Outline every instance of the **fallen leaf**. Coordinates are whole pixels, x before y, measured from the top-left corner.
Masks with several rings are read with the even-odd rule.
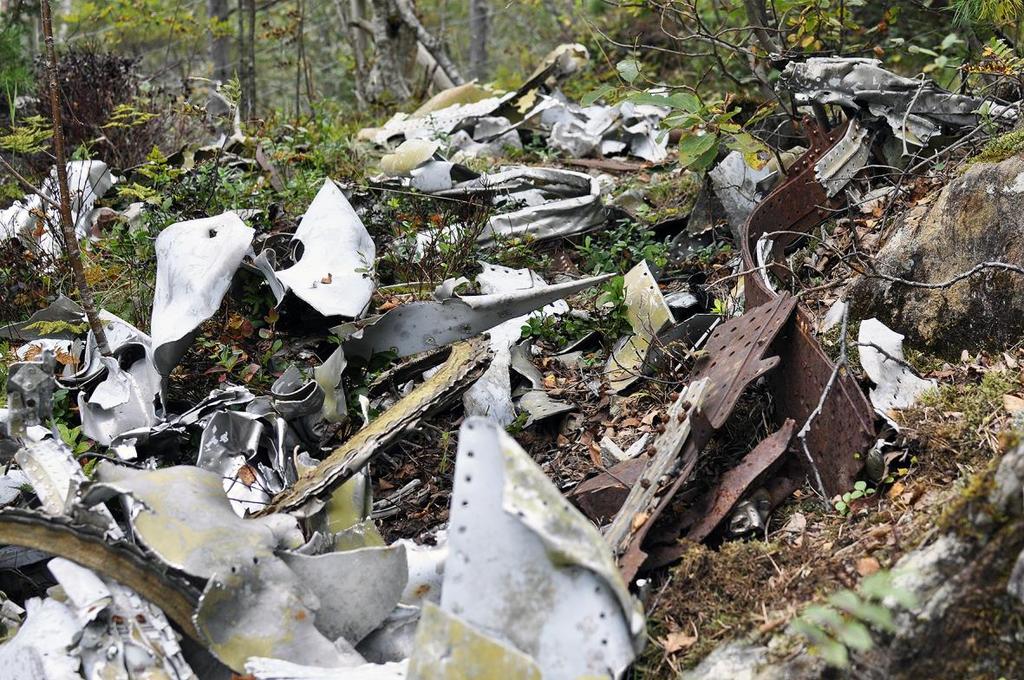
[[[333,278],[331,273],[329,273],[321,279],[321,283],[326,284],[331,284]]]
[[[660,641],[666,653],[673,654],[690,647],[698,641],[698,637],[680,631],[670,633]]]
[[[858,559],[856,566],[856,570],[860,576],[865,577],[880,571],[881,565],[876,558],[868,556]]]
[[[906,487],[906,485],[902,482],[895,482],[890,488],[887,493],[888,498],[893,499],[898,497],[902,494]]]
[[[250,487],[256,482],[257,477],[252,467],[247,464],[242,466],[239,470],[237,477],[245,486]]]
[[[552,388],[556,387],[556,377],[553,373],[545,376],[543,382],[545,387]]]

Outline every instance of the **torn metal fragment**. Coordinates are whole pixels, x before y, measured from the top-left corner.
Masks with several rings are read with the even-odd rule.
[[[65,605],[51,598],[44,599],[30,598],[26,603],[27,617],[15,636],[0,646],[0,680],[49,680],[79,678],[80,659],[71,652],[81,627],[73,611]]]
[[[471,337],[493,328],[503,322],[521,316],[607,280],[612,275],[603,275],[565,283],[486,295],[462,296],[455,295],[441,301],[423,301],[407,303],[365,322],[343,324],[331,330],[342,338],[346,355],[368,358],[377,352],[395,351],[398,357],[404,357]]]
[[[542,666],[529,656],[506,642],[491,636],[479,627],[471,624],[464,618],[444,610],[431,603],[425,603],[421,616],[407,675],[408,680],[459,680],[467,677],[482,680],[539,680],[543,677],[559,678],[576,676],[549,675],[542,672]],[[569,648],[574,654],[579,650]]]
[[[282,552],[281,559],[313,593],[319,601],[315,622],[316,628],[331,640],[342,638],[355,646],[381,624],[395,608],[406,586],[409,574],[405,546],[397,544],[385,547],[369,547],[341,552],[334,552],[313,556]]]
[[[178,635],[171,627],[163,613],[130,589],[63,558],[51,559],[48,567],[62,588],[68,604],[74,610],[83,630],[74,650],[81,659],[83,676],[89,680],[105,680],[109,678],[164,677],[179,680],[196,680],[196,676],[183,657]]]
[[[52,412],[54,377],[54,357],[51,352],[44,350],[39,361],[20,361],[9,364],[6,388],[8,405],[8,412],[5,434],[11,438],[25,436],[28,428],[48,425]]]
[[[224,492],[239,516],[245,516],[247,511],[255,512],[262,509],[273,495],[272,488],[281,488],[280,482],[269,484],[264,472],[256,462],[264,432],[264,423],[257,415],[234,411],[220,411],[212,417],[203,430],[196,467],[216,472],[221,479]]]
[[[812,57],[804,61],[792,61],[784,69],[780,79],[780,87],[792,93],[798,103],[838,104],[850,112],[859,110],[885,119],[895,137],[922,147],[944,127],[969,127],[979,124],[982,109],[987,106],[989,117],[1011,121],[1018,117],[1014,108],[997,104],[989,100],[952,93],[937,86],[933,81],[903,77],[882,68],[880,59]]]
[[[245,671],[255,680],[405,680],[407,661],[383,663],[368,663],[335,669],[261,657],[252,657],[245,663]]]
[[[74,458],[69,448],[61,440],[49,438],[36,442],[28,443],[15,454],[15,460],[27,477],[44,510],[51,515],[62,515],[68,512],[71,500],[76,497],[79,489],[87,480],[80,466]]]
[[[376,255],[375,244],[340,188],[328,177],[303,217],[291,241],[302,243],[302,251],[292,266],[276,273],[278,278],[288,289],[323,315],[356,318],[365,311],[374,289],[373,271]]]
[[[539,315],[558,315],[568,311],[568,305],[562,300],[557,300],[537,311],[502,322],[489,331],[490,345],[494,355],[490,365],[477,382],[466,391],[463,400],[467,415],[486,415],[505,426],[511,424],[516,418],[513,402],[510,372],[512,361],[511,348],[522,335],[522,326],[532,317]],[[537,274],[528,269],[513,269],[482,262],[483,270],[477,277],[477,283],[483,294],[495,294],[547,287],[547,283]]]
[[[566,413],[575,409],[575,405],[552,398],[547,392],[542,375],[529,358],[529,342],[527,341],[513,346],[510,351],[511,360],[510,367],[517,373],[527,379],[529,385],[526,389],[516,391],[518,397],[515,403],[520,410],[529,414],[524,426],[529,426],[535,422]]]
[[[207,643],[209,651],[232,670],[243,673],[247,659],[254,657],[266,657],[327,667],[353,666],[363,660],[354,650],[348,651],[345,645],[340,649],[315,627],[315,613],[321,603],[295,572],[279,559],[254,557],[232,560],[209,578],[194,615],[196,628]]]
[[[176,575],[164,572],[150,555],[143,553],[137,546],[109,536],[95,528],[72,522],[71,518],[41,514],[33,511],[10,508],[0,511],[0,542],[13,546],[21,546],[67,558],[83,566],[114,579],[138,593],[165,613],[189,637],[200,640],[192,622],[192,616],[199,594],[192,585]]]
[[[646,466],[646,459],[633,458],[619,462],[603,472],[580,483],[569,495],[575,504],[591,519],[599,526],[603,526],[613,519],[623,505]]]
[[[622,392],[642,377],[646,369],[646,362],[653,341],[664,328],[676,322],[645,259],[632,268],[624,277],[624,292],[627,318],[633,330],[633,335],[623,338],[609,358],[606,373],[611,389],[616,392]]]
[[[697,456],[712,431],[704,414],[704,395],[709,382],[706,378],[691,381],[668,410],[666,428],[652,445],[652,452],[648,457],[636,459],[644,463],[643,469],[613,520],[602,532],[618,558],[624,577],[632,580],[647,556],[641,546],[652,525],[693,470]],[[672,479],[671,488],[665,489],[665,483]]]
[[[473,417],[465,420],[460,431],[450,515],[449,542],[451,553],[445,572],[440,609],[532,657],[546,678],[576,678],[582,675],[619,675],[628,665],[644,641],[643,615],[621,578],[609,548],[593,525],[573,508],[531,458],[500,427],[485,418]]]
[[[151,327],[155,364],[161,375],[168,375],[185,352],[197,327],[216,312],[236,270],[250,247],[254,233],[236,214],[228,212],[219,216],[177,223],[163,230],[156,239],[157,273],[154,295]]]
[[[87,396],[85,389],[78,393],[78,401],[82,422],[82,433],[104,446],[109,446],[116,437],[127,431],[154,426],[158,421],[157,409],[161,387],[161,375],[157,372],[150,338],[137,330],[137,341],[121,343],[111,350],[111,356],[98,358],[97,363],[105,369],[106,375]]]
[[[437,372],[377,418],[359,431],[314,468],[302,473],[295,485],[277,496],[262,514],[284,511],[299,511],[307,514],[321,506],[333,489],[348,479],[423,416],[458,397],[479,375],[478,369],[489,356],[486,345],[477,340],[458,343],[452,347],[448,360]]]
[[[436,545],[420,545],[406,539],[401,539],[395,543],[405,545],[408,567],[408,580],[400,601],[402,605],[421,605],[425,601],[440,603],[445,567],[449,554],[446,532],[441,532],[436,538]]]
[[[814,164],[816,180],[825,188],[826,195],[831,198],[839,193],[867,163],[871,144],[868,132],[856,119],[852,119],[843,137]]]
[[[90,506],[118,494],[126,496],[132,527],[142,542],[165,563],[190,575],[208,579],[231,564],[272,558],[276,549],[298,547],[303,541],[295,519],[284,515],[270,515],[253,519],[242,519],[237,516],[224,492],[219,474],[191,466],[178,466],[149,470],[134,470],[103,461],[96,468],[96,481],[85,494],[83,504]]]
[[[791,419],[786,421],[781,429],[762,440],[734,467],[726,471],[719,480],[704,503],[698,503],[703,509],[700,521],[689,530],[687,538],[694,541],[702,541],[728,516],[733,507],[751,485],[779,460],[786,451],[795,429],[795,422]]]
[[[936,386],[936,380],[921,379],[905,361],[903,350],[903,335],[889,329],[876,318],[861,321],[858,337],[858,347],[861,365],[868,377],[876,386],[869,393],[870,401],[878,413],[892,423],[891,411],[909,408],[914,404],[921,393]]]

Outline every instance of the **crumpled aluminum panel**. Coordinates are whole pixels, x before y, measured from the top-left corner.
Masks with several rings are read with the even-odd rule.
[[[85,494],[83,505],[90,506],[119,494],[129,497],[131,525],[141,541],[167,564],[195,577],[210,578],[227,564],[272,558],[276,549],[298,547],[303,542],[295,518],[284,515],[272,515],[251,519],[242,519],[237,516],[223,490],[220,474],[190,466],[177,466],[151,470],[135,470],[103,461],[97,467],[97,481]]]
[[[340,667],[353,665],[362,661],[357,652],[340,649],[315,627],[315,613],[320,604],[318,599],[296,573],[278,559],[241,558],[211,576],[200,599],[194,618],[196,628],[207,642],[209,650],[228,667],[239,672],[243,671],[247,660],[252,657],[267,657],[325,667]]]
[[[462,296],[454,295],[440,301],[420,301],[403,304],[374,319],[337,326],[331,330],[342,338],[346,356],[368,358],[376,352],[394,350],[400,358],[433,349],[474,336],[497,326],[503,322],[522,316],[609,279],[613,275],[604,275],[553,285],[484,295]]]
[[[308,208],[293,237],[293,242],[301,242],[304,248],[296,263],[287,269],[276,272],[277,278],[294,294],[325,316],[343,316],[353,318],[360,316],[366,309],[375,287],[372,273],[376,257],[376,247],[362,222],[338,186],[328,177]]]
[[[545,678],[575,678],[585,675],[619,675],[644,643],[643,617],[620,576],[610,550],[595,527],[574,509],[517,443],[493,422],[477,417],[465,420],[460,431],[449,531],[450,554],[445,574],[440,608],[481,632],[515,647],[535,660]]]
[[[168,375],[184,354],[197,327],[215,313],[253,239],[254,230],[246,226],[235,213],[229,212],[219,216],[177,223],[163,230],[156,239],[157,273],[153,304],[151,329],[156,367],[162,375]]]
[[[896,137],[917,145],[923,145],[944,126],[963,127],[977,125],[980,121],[979,111],[987,102],[991,117],[1012,121],[1017,117],[1016,110],[984,99],[951,93],[937,86],[934,82],[902,77],[882,68],[880,59],[812,57],[803,61],[790,61],[781,75],[780,86],[791,92],[798,103],[839,104],[849,111],[858,109],[885,119]]]

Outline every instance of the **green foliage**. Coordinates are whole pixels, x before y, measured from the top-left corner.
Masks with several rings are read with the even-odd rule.
[[[1019,20],[1024,12],[1024,1],[1020,0],[953,0],[951,6],[955,13],[955,22],[963,24],[991,23],[998,24],[1014,23]]]
[[[124,128],[130,128],[139,126],[157,117],[156,113],[145,111],[138,108],[133,104],[125,103],[116,105],[107,123],[102,126],[103,129]]]
[[[850,511],[850,506],[852,502],[862,498],[869,497],[877,493],[877,489],[868,486],[867,482],[862,480],[858,480],[851,491],[843,493],[840,499],[834,502],[834,507],[836,511],[843,515],[847,515]]]
[[[632,327],[629,321],[624,282],[624,276],[619,275],[612,278],[603,285],[596,302],[598,310],[598,322],[595,329],[602,333],[605,338],[615,339],[632,332]]]
[[[87,452],[92,448],[93,442],[83,437],[81,433],[81,426],[70,427],[64,422],[57,421],[55,424],[59,435],[61,439],[71,450],[73,455],[77,457]]]
[[[15,121],[17,111],[15,101],[18,96],[25,94],[29,91],[33,83],[33,78],[29,59],[23,47],[23,30],[16,24],[11,23],[5,26],[0,32],[0,93],[3,94],[8,116],[10,121]]]
[[[668,250],[665,243],[657,240],[655,233],[646,226],[629,219],[622,219],[605,229],[584,236],[582,243],[575,246],[582,257],[582,268],[592,274],[624,272],[642,260],[646,260],[656,267],[662,267],[667,262]]]
[[[985,145],[979,153],[970,159],[970,163],[997,163],[1024,152],[1024,129],[1017,129],[993,138]]]
[[[562,316],[557,316],[545,314],[539,314],[529,317],[522,328],[521,338],[542,340],[554,347],[562,347],[581,338],[592,329],[592,325],[585,320],[566,315]]]
[[[76,335],[83,333],[87,330],[88,324],[84,322],[79,323],[75,323],[62,320],[49,321],[45,320],[40,320],[27,325],[25,328],[35,332],[41,336],[51,336],[63,333],[70,333]]]
[[[27,155],[42,151],[48,147],[52,131],[48,122],[40,116],[30,116],[13,125],[8,134],[0,136],[0,150]]]
[[[807,608],[801,616],[792,623],[792,630],[809,641],[811,651],[821,656],[829,665],[840,668],[849,668],[851,652],[868,652],[875,644],[870,630],[886,633],[895,632],[896,628],[892,612],[886,601],[894,602],[898,607],[911,608],[917,604],[912,594],[894,585],[892,572],[880,571],[863,579],[858,592],[847,590],[838,591],[829,596],[827,605],[814,605]]]
[[[947,428],[941,433],[942,437],[951,441],[958,451],[985,446],[983,425],[1002,409],[1003,395],[1019,390],[1022,384],[1017,376],[1008,372],[991,371],[984,374],[979,383],[971,384],[944,384],[935,389],[924,392],[919,399],[920,406],[934,408],[941,414],[957,414],[948,420]],[[938,431],[934,436],[941,436]]]

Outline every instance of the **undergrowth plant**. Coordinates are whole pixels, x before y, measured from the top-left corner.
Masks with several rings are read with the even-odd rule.
[[[913,594],[895,585],[892,571],[879,571],[864,578],[858,590],[841,590],[829,596],[825,605],[813,605],[804,610],[803,614],[791,624],[792,631],[808,640],[811,652],[821,656],[829,665],[844,669],[849,667],[852,654],[870,651],[875,643],[872,631],[891,634],[897,630],[892,610],[897,607],[909,609],[917,605]]]

